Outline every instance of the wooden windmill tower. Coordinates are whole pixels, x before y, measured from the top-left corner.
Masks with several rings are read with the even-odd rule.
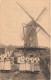
[[[36,28],[33,21],[31,22],[30,22],[25,26],[23,26],[23,30],[24,38],[24,47],[38,47],[38,39],[37,35]],[[24,28],[26,28],[26,33],[24,29]],[[32,29],[31,30],[31,28],[32,28]]]
[[[26,14],[30,17],[32,21],[31,21],[27,24],[25,25],[27,26],[23,26],[23,30],[24,38],[23,36],[24,42],[24,47],[31,47],[35,48],[38,47],[38,39],[37,34],[40,29],[43,33],[44,34],[47,36],[49,37],[47,38],[51,37],[44,29],[41,25],[36,22],[41,15],[43,13],[46,8],[43,9],[43,10],[36,19],[35,21],[33,18],[22,6],[16,1],[16,2]],[[26,27],[26,33],[24,30]],[[37,30],[38,27],[38,32]]]

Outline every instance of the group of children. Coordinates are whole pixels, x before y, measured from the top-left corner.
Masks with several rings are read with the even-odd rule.
[[[19,63],[19,71],[26,72],[24,71],[29,72],[41,71],[40,70],[39,62],[41,60],[37,57],[32,57],[34,56],[28,57],[27,57],[19,55],[17,59],[17,63]],[[2,54],[0,57],[0,70],[9,71],[11,70],[11,65],[10,58],[10,54]]]
[[[0,57],[0,70],[10,71],[11,69],[10,56],[9,54],[2,54]]]
[[[19,70],[23,72],[27,71],[25,72],[31,72],[40,71],[40,68],[39,63],[40,59],[37,57],[33,58],[35,57],[29,57],[19,56],[18,58],[18,62],[20,65],[19,66]]]

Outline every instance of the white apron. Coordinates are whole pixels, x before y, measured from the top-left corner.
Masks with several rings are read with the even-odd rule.
[[[30,71],[31,67],[30,69],[30,64],[28,56],[26,59],[26,71]]]
[[[21,71],[25,71],[25,58],[23,57],[21,57],[21,60],[19,70]]]
[[[4,65],[4,70],[11,70],[11,66],[10,59],[8,58],[6,58]]]
[[[1,70],[4,70],[4,59],[1,59]]]
[[[4,54],[2,54],[1,57],[1,70],[4,70]]]
[[[35,64],[35,71],[40,71],[39,61],[36,57]]]
[[[34,63],[34,58],[31,58],[31,72],[34,72],[34,66],[35,68]]]

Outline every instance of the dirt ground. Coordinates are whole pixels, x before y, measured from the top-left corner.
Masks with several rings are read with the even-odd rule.
[[[24,73],[22,72],[16,71],[10,72],[6,73],[8,72],[0,72],[0,80],[47,80],[47,79],[44,74],[43,75],[42,68],[38,74],[37,73],[33,73],[27,72],[29,73],[25,72]],[[48,80],[49,80],[49,79],[48,78]]]

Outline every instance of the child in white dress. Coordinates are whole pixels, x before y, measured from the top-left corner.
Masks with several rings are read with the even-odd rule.
[[[31,64],[31,72],[34,72],[34,66],[35,68],[34,63],[34,58],[32,57],[30,58]]]
[[[21,60],[19,70],[23,72],[25,71],[25,57],[23,56],[21,56]]]
[[[4,70],[4,54],[2,54],[1,57],[1,70]]]
[[[4,70],[8,72],[9,71],[11,70],[11,66],[10,59],[9,55],[7,53],[7,56],[4,61]]]
[[[29,72],[31,68],[30,65],[30,58],[28,57],[26,57],[26,71]]]

